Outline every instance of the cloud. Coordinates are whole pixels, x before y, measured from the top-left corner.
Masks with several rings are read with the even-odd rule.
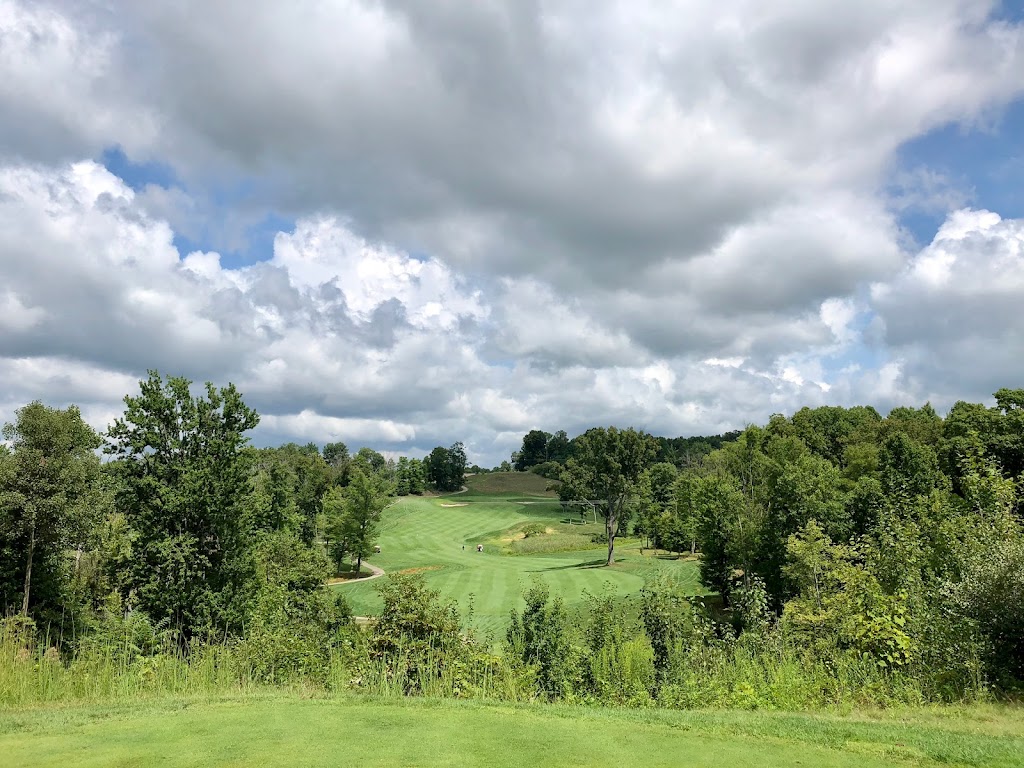
[[[7,117],[0,121],[0,151],[24,159],[52,159],[90,155],[106,146],[114,136],[126,146],[136,149],[151,145],[157,132],[156,117],[144,106],[125,99],[115,61],[119,35],[112,30],[93,29],[45,4],[0,0],[0,108]]]
[[[1022,25],[996,18],[993,2],[739,3],[723,8],[697,2],[421,4],[403,0],[275,3],[263,0],[112,2],[0,0],[0,113],[20,117],[0,122],[0,363],[9,383],[3,414],[36,396],[87,402],[97,418],[115,411],[127,384],[152,366],[199,380],[235,381],[264,417],[260,440],[321,439],[345,434],[383,449],[417,451],[463,439],[473,458],[496,464],[529,428],[581,430],[596,423],[634,424],[665,434],[715,432],[807,404],[868,402],[879,405],[977,396],[1012,381],[1020,331],[1012,309],[1019,296],[1019,222],[971,209],[950,214],[932,244],[920,251],[907,240],[901,213],[957,211],[970,184],[926,168],[899,169],[898,150],[906,142],[944,125],[983,126],[1024,91]],[[116,145],[133,161],[169,169],[159,184],[118,177],[89,159]]]
[[[1024,292],[1024,220],[1006,220],[991,211],[962,209],[949,215],[931,243],[913,258],[894,281],[873,286],[872,298],[887,345],[901,362],[901,373],[913,390],[925,393],[945,405],[967,393],[988,395],[1003,386],[1018,386],[1020,374],[1018,351],[1024,341],[1024,324],[1019,309]]]

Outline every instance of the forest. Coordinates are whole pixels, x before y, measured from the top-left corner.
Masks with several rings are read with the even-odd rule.
[[[595,427],[570,439],[565,432],[530,431],[506,468],[547,477],[568,515],[585,507],[604,524],[605,568],[617,568],[616,543],[628,538],[658,557],[696,561],[703,589],[699,596],[660,576],[627,598],[601,590],[599,567],[583,613],[572,613],[539,582],[528,585],[502,636],[479,637],[445,594],[426,585],[420,573],[392,574],[379,582],[381,615],[358,620],[331,578],[359,575],[397,498],[457,491],[469,470],[463,444],[435,448],[427,457],[389,459],[369,447],[351,454],[343,443],[253,448],[248,435],[260,420],[233,385],[195,389],[188,380],[151,373],[102,436],[84,422],[78,410],[30,402],[5,429],[0,463],[0,698],[6,705],[108,693],[299,684],[316,689],[691,708],[706,706],[795,709],[1015,698],[1024,681],[1024,545],[1020,501],[1024,454],[1024,390],[999,389],[993,406],[959,401],[943,419],[931,406],[895,408],[884,417],[870,406],[806,408],[727,435],[668,439],[629,428]]]

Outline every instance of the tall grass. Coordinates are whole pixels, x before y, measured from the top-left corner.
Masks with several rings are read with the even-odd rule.
[[[126,701],[149,697],[254,694],[274,688],[325,696],[356,692],[385,697],[416,696],[483,699],[516,702],[547,698],[538,689],[535,668],[515,661],[511,654],[493,654],[471,644],[460,650],[399,646],[381,658],[370,651],[365,632],[352,628],[349,637],[304,659],[292,654],[268,662],[266,638],[255,644],[244,639],[195,645],[185,651],[172,644],[141,650],[129,628],[119,638],[108,633],[101,642],[86,643],[63,655],[45,642],[26,643],[25,637],[0,623],[0,709],[54,702]],[[695,708],[848,711],[857,708],[920,704],[935,700],[911,673],[885,671],[872,662],[843,654],[830,659],[815,658],[782,636],[773,636],[756,640],[676,647],[663,680],[656,680],[650,644],[642,634],[590,654],[577,644],[570,649],[571,662],[581,665],[575,683],[561,694],[562,701],[615,706],[650,706],[691,709]],[[986,698],[983,687],[964,693],[961,702]]]
[[[482,698],[515,701],[530,699],[530,686],[499,656],[482,655],[475,663],[455,663],[441,651],[429,651],[414,661],[400,648],[386,659],[373,659],[358,643],[329,648],[318,654],[319,667],[313,671],[304,659],[276,665],[273,674],[267,674],[267,659],[258,657],[263,647],[243,640],[195,645],[186,651],[172,645],[146,655],[133,650],[131,634],[82,647],[66,658],[46,642],[26,643],[23,635],[0,625],[0,707],[10,708],[50,702],[87,701],[123,701],[149,697],[255,693],[270,687],[296,689],[323,695],[351,690],[386,697],[417,695],[450,698]]]

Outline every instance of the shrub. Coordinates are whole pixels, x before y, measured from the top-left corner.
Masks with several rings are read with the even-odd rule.
[[[547,530],[546,526],[541,523],[529,523],[522,530],[525,538],[529,538],[539,536],[546,534]]]
[[[405,575],[397,574],[391,576],[378,587],[384,606],[373,628],[368,644],[368,661],[377,665],[379,674],[392,680],[401,680],[404,693],[424,692],[424,681],[437,676],[444,676],[458,670],[461,676],[471,664],[475,645],[472,637],[463,634],[460,616],[454,603],[443,602],[438,591],[427,588],[421,574]]]
[[[559,599],[551,600],[547,586],[538,582],[524,593],[526,605],[521,616],[512,610],[511,623],[506,635],[508,653],[517,661],[533,667],[538,694],[551,699],[572,697],[579,687],[580,668],[579,651],[571,642],[569,623],[562,603]]]

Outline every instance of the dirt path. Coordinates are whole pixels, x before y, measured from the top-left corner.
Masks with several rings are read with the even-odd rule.
[[[371,575],[365,577],[342,579],[332,580],[328,580],[328,585],[332,586],[356,583],[361,583],[378,578],[387,574],[383,569],[374,565],[367,561],[365,561],[361,564],[371,571]]]

